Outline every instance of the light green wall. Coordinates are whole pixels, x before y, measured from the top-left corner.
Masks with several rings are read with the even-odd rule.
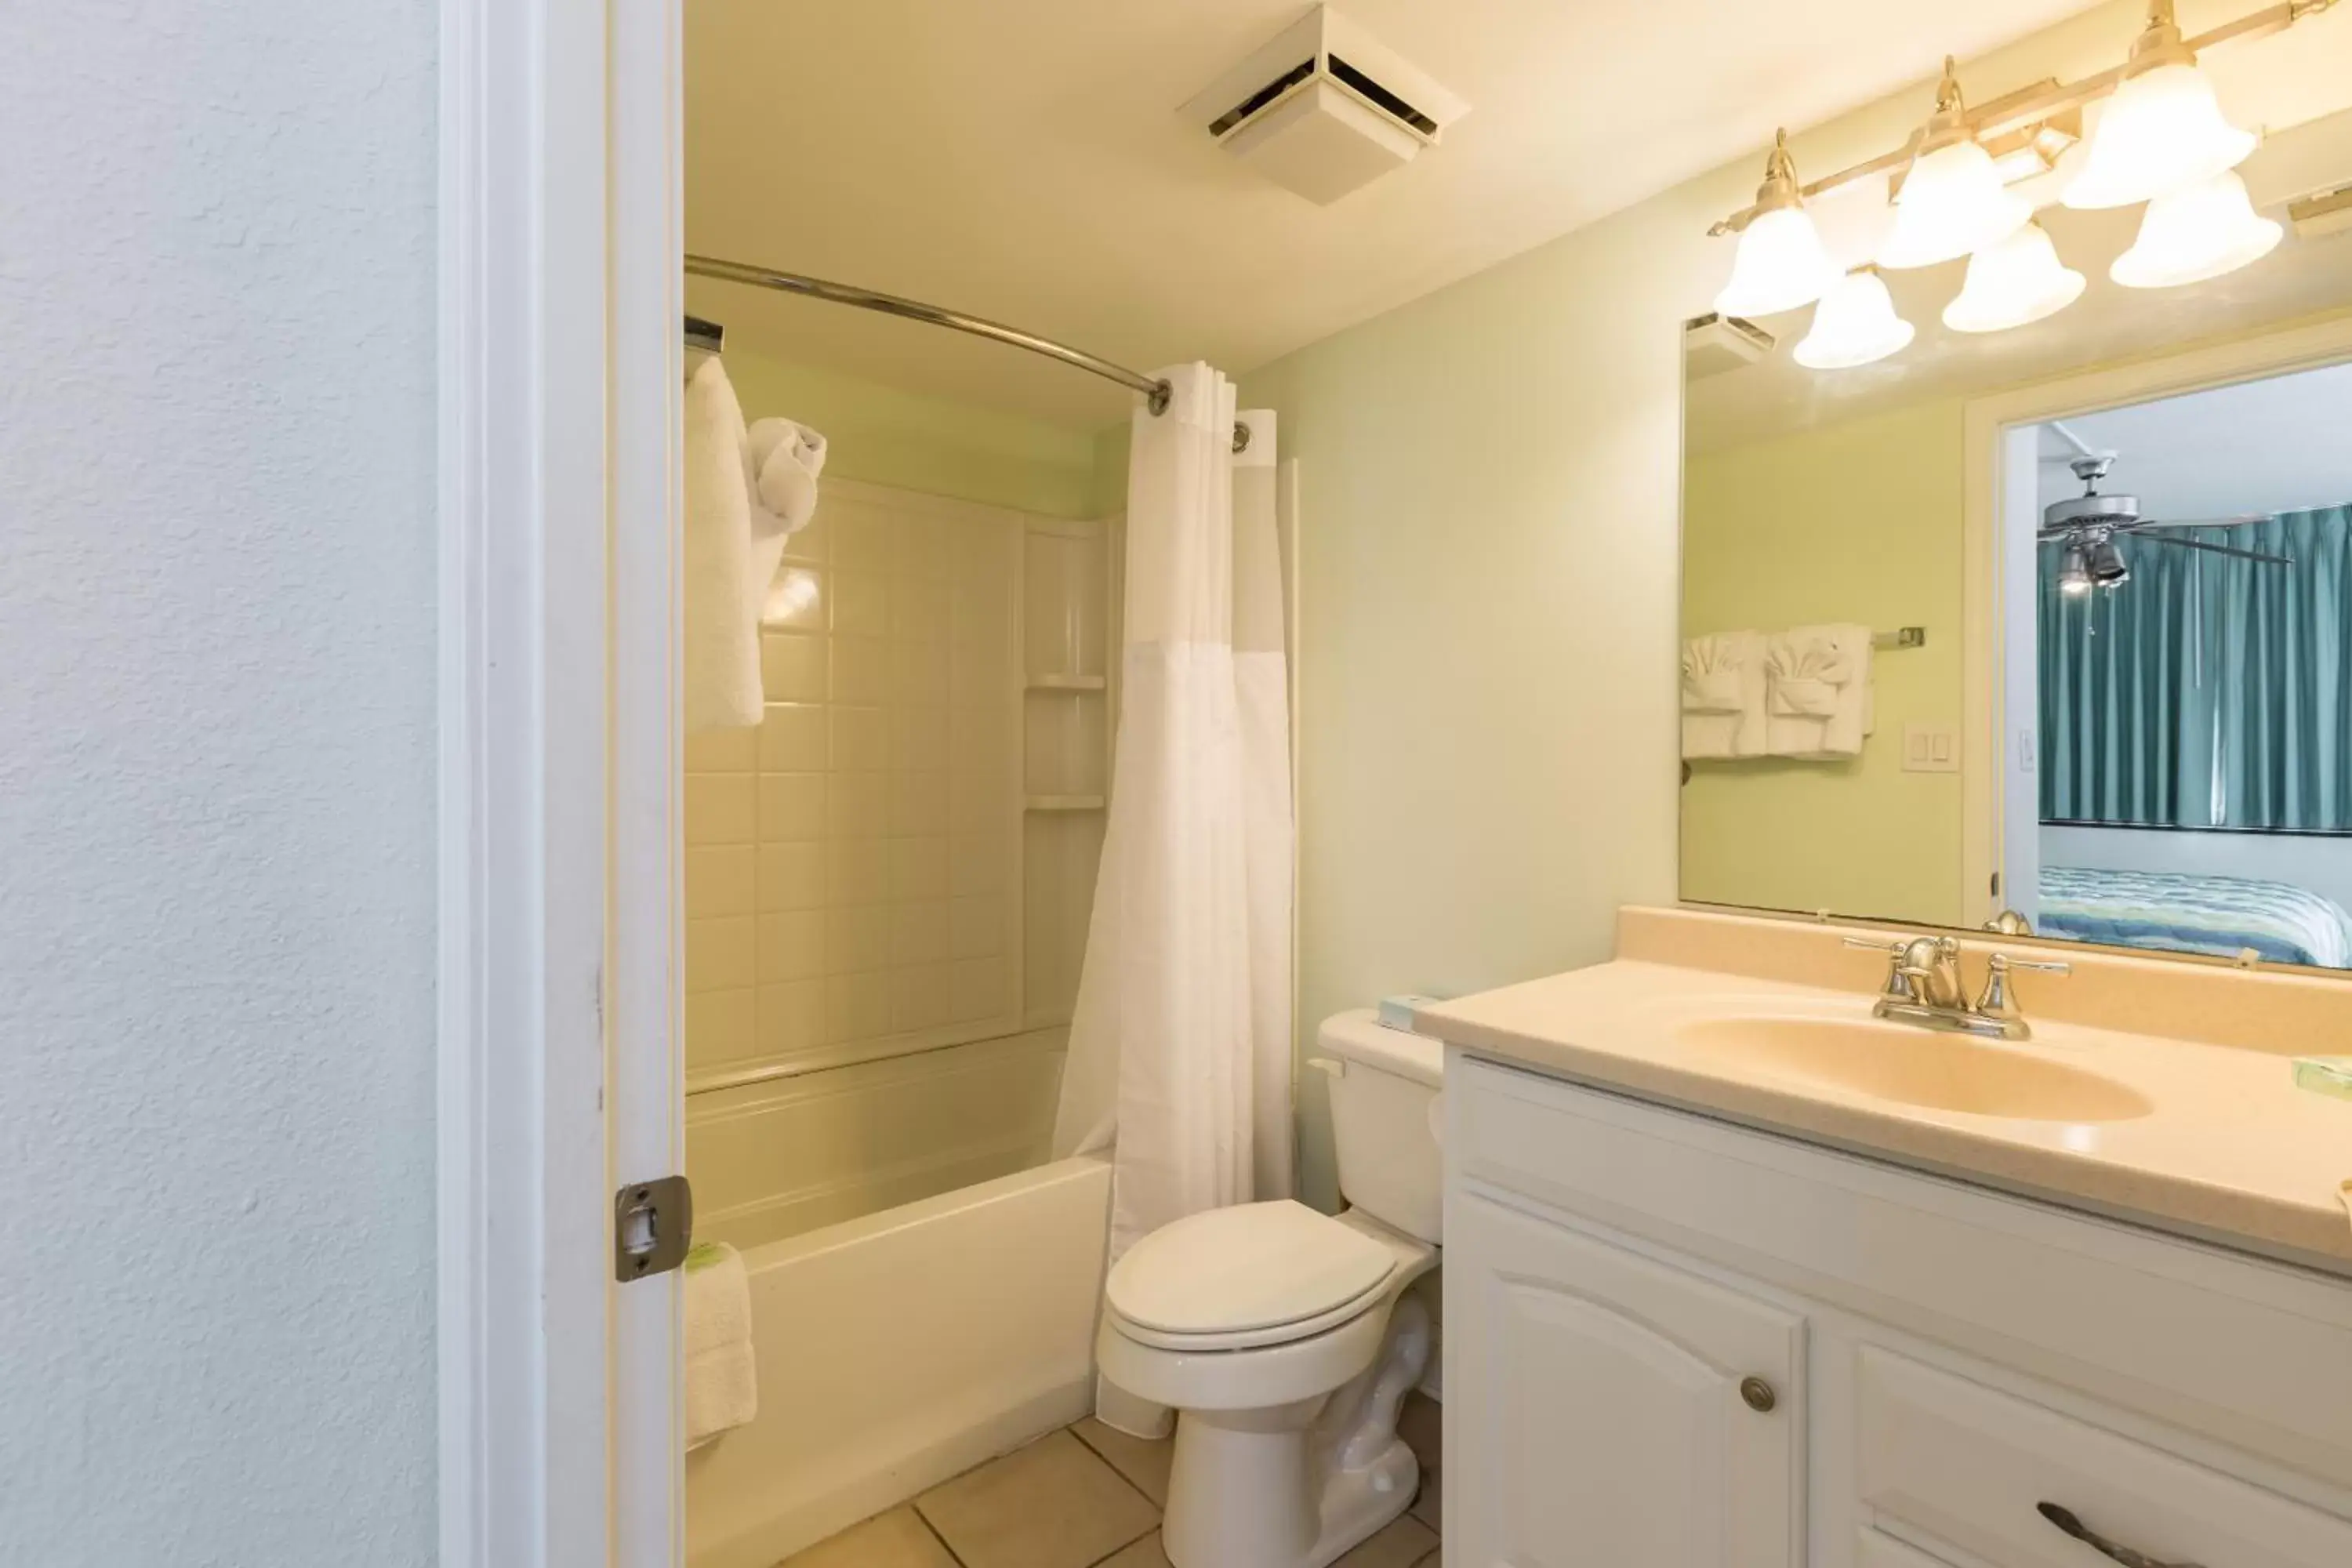
[[[780,415],[813,426],[829,440],[825,474],[1060,517],[1094,516],[1095,432],[1067,428],[1003,410],[900,390],[829,368],[777,359],[730,341],[724,360],[748,418]]]
[[[1681,896],[1695,900],[1958,924],[1962,919],[1960,774],[1902,771],[1901,737],[1906,721],[1958,724],[1961,720],[1963,405],[1955,399],[1691,458],[1685,479],[1683,607],[1686,636],[1741,628],[1769,631],[1830,620],[1927,628],[1926,647],[1874,655],[1875,729],[1857,760],[1831,763],[1766,758],[1696,763],[1683,794]]]
[[[1278,411],[1280,454],[1299,466],[1300,1042],[1309,1048],[1319,1018],[1402,990],[1469,992],[1607,959],[1620,905],[1675,898],[1676,502],[1680,417],[1680,323],[1712,286],[1704,195],[1672,195],[1528,254],[1244,376],[1241,403]],[[1301,1168],[1307,1199],[1329,1206],[1337,1197],[1322,1075],[1300,1074]]]

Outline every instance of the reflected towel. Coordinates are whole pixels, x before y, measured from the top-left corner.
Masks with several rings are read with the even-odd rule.
[[[1689,638],[1682,649],[1682,755],[1686,759],[1715,759],[1762,755],[1767,744],[1763,637],[1753,631],[1737,631]]]
[[[693,1448],[755,1418],[759,1406],[747,1269],[740,1253],[730,1246],[706,1243],[694,1246],[685,1263],[684,1387],[688,1447]]]
[[[1871,727],[1871,632],[1865,625],[1834,624],[1795,628],[1771,637],[1764,658],[1768,700],[1766,746],[1770,755],[1817,760],[1857,756]]]

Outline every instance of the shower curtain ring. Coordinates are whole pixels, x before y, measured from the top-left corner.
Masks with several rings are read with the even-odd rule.
[[[1147,407],[1154,416],[1164,414],[1171,403],[1173,391],[1172,383],[1165,378],[1155,383],[1148,396]]]

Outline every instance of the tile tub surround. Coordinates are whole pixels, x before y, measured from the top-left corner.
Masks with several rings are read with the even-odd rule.
[[[788,1559],[777,1568],[1170,1568],[1158,1534],[1173,1444],[1134,1439],[1089,1419],[975,1468],[915,1500]],[[1423,1466],[1423,1488],[1411,1510],[1339,1559],[1333,1568],[1437,1568],[1441,1555],[1438,1531],[1439,1408],[1416,1394],[1409,1397],[1399,1427]]]
[[[1686,910],[1626,909],[1616,961],[1447,1003],[1418,1014],[1419,1028],[1482,1057],[2304,1264],[2352,1275],[2352,1230],[2337,1192],[2352,1173],[2352,1106],[2294,1089],[2288,1058],[2352,1035],[2352,984],[2302,975],[2253,973],[2092,952],[2071,952],[2072,976],[2024,975],[2019,988],[2035,1038],[2009,1049],[2095,1072],[2146,1095],[2154,1109],[2137,1119],[2079,1124],[1986,1116],[1914,1106],[1747,1068],[1718,1051],[1701,1058],[1676,1041],[1675,1026],[1695,1019],[1779,1011],[1866,1023],[1887,960],[1841,944],[1858,930]],[[1964,972],[1973,989],[1990,946],[2044,956],[2051,949],[1965,939]]]

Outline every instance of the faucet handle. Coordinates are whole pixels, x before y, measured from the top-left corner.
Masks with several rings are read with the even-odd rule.
[[[2022,1027],[2022,1015],[2009,980],[2011,970],[2028,970],[2062,975],[2072,974],[2072,963],[2061,961],[2038,961],[2016,958],[1999,952],[1990,954],[1984,986],[1975,1005],[1976,1013]]]
[[[1888,959],[1889,967],[1882,985],[1881,999],[1906,1002],[1912,999],[1910,987],[1903,973],[1903,967],[1909,942],[1906,938],[1872,939],[1849,936],[1843,939],[1843,946],[1880,952]]]

